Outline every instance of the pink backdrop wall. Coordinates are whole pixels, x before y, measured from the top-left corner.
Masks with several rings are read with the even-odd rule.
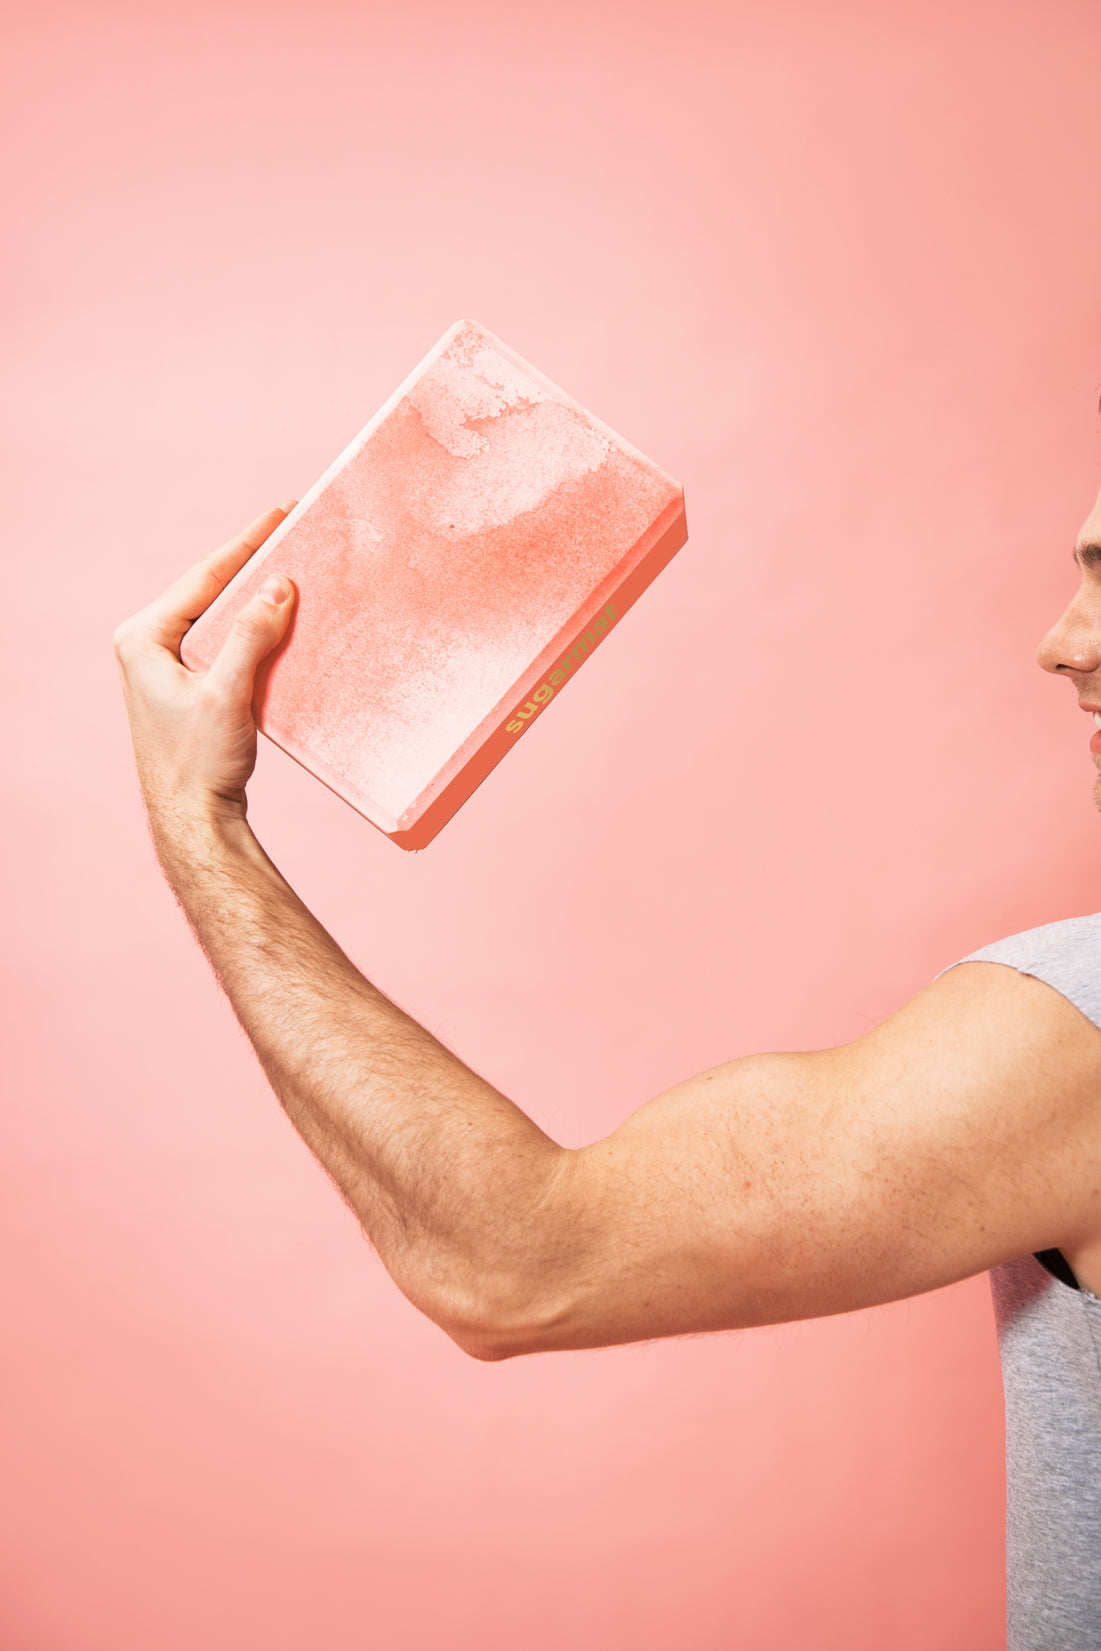
[[[1032,653],[1074,587],[1069,545],[1099,482],[1099,15],[1089,3],[581,4],[190,4],[12,6],[5,11],[3,353],[6,978],[0,1294],[0,1644],[9,1651],[358,1651],[362,1647],[740,1651],[986,1651],[1004,1643],[1001,1386],[986,1278],[875,1311],[746,1334],[479,1366],[402,1300],[276,1104],[158,873],[146,835],[109,639],[115,625],[246,520],[310,485],[453,319],[473,314],[683,481],[691,542],[515,751],[423,855],[405,856],[277,751],[263,744],[250,817],[279,866],[368,975],[564,1142],[591,1140],[678,1079],[742,1052],[832,1045],[864,1032],[955,958],[999,934],[1096,908],[1099,832],[1083,718]]]

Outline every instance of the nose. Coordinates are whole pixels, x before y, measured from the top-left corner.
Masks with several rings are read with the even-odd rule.
[[[1082,601],[1080,592],[1069,605],[1056,623],[1043,638],[1036,654],[1037,661],[1042,668],[1053,673],[1089,675],[1101,666],[1101,631],[1097,614],[1088,614]]]

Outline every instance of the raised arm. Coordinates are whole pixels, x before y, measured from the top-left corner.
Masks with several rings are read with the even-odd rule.
[[[1095,1097],[1101,1094],[1101,1032],[1050,987],[993,963],[952,969],[872,1033],[841,1049],[744,1057],[692,1078],[646,1104],[602,1143],[568,1152],[367,981],[301,903],[247,826],[245,789],[257,752],[251,702],[256,665],[283,637],[295,595],[285,580],[283,602],[256,597],[240,615],[210,672],[189,673],[178,659],[184,631],[283,518],[276,509],[189,571],[157,601],[119,627],[114,640],[153,839],[161,865],[292,1123],[333,1178],[401,1290],[470,1354],[484,1359],[838,1313],[938,1287],[1035,1248],[1088,1253],[1101,1226],[1101,1170]]]

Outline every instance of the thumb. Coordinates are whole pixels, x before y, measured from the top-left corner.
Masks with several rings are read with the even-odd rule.
[[[240,697],[251,703],[256,667],[284,637],[294,605],[295,589],[288,579],[273,576],[265,580],[260,589],[239,611],[218,655],[207,674],[207,681],[228,698]]]

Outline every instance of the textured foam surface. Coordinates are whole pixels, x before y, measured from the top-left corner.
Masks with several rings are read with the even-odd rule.
[[[300,592],[290,632],[258,680],[257,723],[263,732],[404,848],[423,847],[525,731],[687,537],[682,489],[676,482],[478,323],[464,319],[453,326],[186,635],[181,656],[190,668],[209,668],[238,610],[270,572],[289,575]]]

